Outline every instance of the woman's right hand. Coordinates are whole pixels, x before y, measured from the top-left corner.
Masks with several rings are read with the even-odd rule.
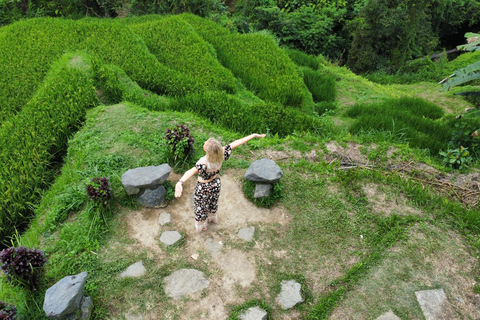
[[[177,182],[176,186],[175,187],[175,197],[177,198],[181,197],[183,191],[183,187],[181,183]]]

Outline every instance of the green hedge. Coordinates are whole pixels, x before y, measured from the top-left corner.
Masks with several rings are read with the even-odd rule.
[[[171,109],[179,111],[189,111],[204,117],[217,124],[241,133],[264,132],[268,131],[273,134],[277,134],[280,136],[286,136],[296,131],[303,132],[309,131],[319,134],[326,134],[328,127],[328,123],[322,119],[308,115],[295,108],[284,107],[272,102],[260,102],[249,105],[234,96],[218,91],[210,91],[201,93],[188,95],[177,99],[171,103]]]
[[[50,181],[52,177],[50,166],[54,155],[63,152],[66,148],[68,139],[71,135],[80,125],[85,115],[86,109],[99,103],[93,81],[93,71],[88,56],[84,54],[67,54],[59,62],[55,63],[38,91],[18,115],[3,123],[0,129],[0,165],[2,169],[0,173],[0,238],[4,241],[13,234],[15,228],[21,228],[27,223],[32,215],[32,207],[38,200],[42,190]]]
[[[385,102],[368,104],[356,104],[346,112],[346,115],[357,119],[350,128],[351,133],[358,133],[371,130],[386,131],[392,132],[399,137],[407,140],[411,146],[429,150],[433,156],[438,155],[439,151],[446,148],[447,144],[451,140],[453,126],[451,122],[455,120],[455,118],[444,121],[440,118],[444,115],[444,110],[432,103],[419,98],[409,98],[405,97],[403,98],[386,100]]]
[[[214,89],[225,90],[230,93],[235,92],[235,78],[231,72],[220,64],[216,57],[216,53],[212,46],[201,38],[194,30],[191,26],[178,16],[172,16],[168,18],[129,26],[135,33],[142,37],[150,51],[156,56],[160,63],[189,75],[208,88]]]
[[[125,71],[128,76],[142,87],[158,94],[178,96],[205,89],[200,84],[181,72],[169,68],[158,62],[155,56],[151,54],[142,39],[135,34],[127,27],[112,20],[84,19],[76,21],[47,18],[41,18],[17,22],[11,25],[4,27],[0,36],[0,93],[0,123],[19,111],[32,96],[44,78],[51,64],[58,60],[64,53],[70,51],[85,50],[101,59],[107,63],[115,65]]]
[[[241,79],[248,89],[257,93],[260,98],[268,101],[275,102],[285,105],[298,107],[302,105],[305,87],[295,69],[295,65],[284,51],[280,49],[272,38],[263,34],[232,34],[212,21],[189,14],[182,14],[182,18],[193,26],[198,33],[215,48],[219,61],[237,77]]]

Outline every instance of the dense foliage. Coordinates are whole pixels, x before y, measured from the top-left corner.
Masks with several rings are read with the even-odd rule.
[[[87,196],[95,202],[93,203],[99,204],[105,206],[107,205],[112,195],[112,191],[111,184],[108,177],[95,177],[91,178],[91,182],[86,188]]]
[[[0,320],[12,320],[16,319],[16,309],[14,305],[9,305],[8,303],[1,301],[0,302]]]
[[[182,124],[168,129],[165,133],[165,137],[166,141],[169,151],[169,157],[174,164],[180,161],[184,161],[195,152],[193,146],[195,139],[191,135],[190,130],[187,125]]]
[[[1,270],[6,274],[8,281],[14,281],[20,285],[24,286],[30,289],[35,289],[38,285],[39,277],[42,271],[43,266],[46,264],[47,260],[44,254],[41,250],[32,248],[28,249],[22,245],[18,247],[12,247],[5,249],[0,252],[0,256]]]

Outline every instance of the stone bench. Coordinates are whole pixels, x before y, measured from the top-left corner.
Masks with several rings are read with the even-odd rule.
[[[256,183],[256,187],[254,193],[254,198],[268,197],[270,194],[274,183],[278,182],[283,175],[283,173],[279,166],[272,160],[264,158],[253,162],[251,166],[247,170],[243,178]]]

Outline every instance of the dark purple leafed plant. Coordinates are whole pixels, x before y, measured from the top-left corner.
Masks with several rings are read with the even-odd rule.
[[[172,154],[174,158],[174,163],[178,160],[183,160],[185,159],[194,152],[193,145],[195,141],[193,137],[190,135],[190,131],[187,126],[182,124],[183,125],[176,125],[175,127],[167,129],[165,136],[166,141],[168,146],[171,148]]]
[[[110,186],[109,178],[105,177],[95,177],[91,179],[92,183],[88,185],[86,189],[88,197],[94,201],[94,202],[99,203],[105,206],[107,205],[110,198],[112,194],[112,190]]]
[[[8,281],[15,281],[24,286],[30,289],[35,289],[38,284],[39,277],[47,260],[46,259],[43,252],[38,249],[27,249],[24,245],[16,248],[12,247],[5,249],[0,252],[0,257],[1,269],[6,275]]]
[[[12,320],[17,319],[15,306],[11,305],[8,304],[2,301],[0,301],[0,320]]]

